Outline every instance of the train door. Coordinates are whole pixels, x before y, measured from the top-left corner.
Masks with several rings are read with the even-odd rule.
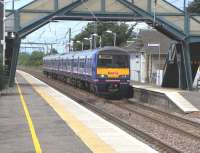
[[[81,73],[79,72],[80,70],[80,58],[78,56],[76,64],[77,68],[76,71],[77,69],[77,74]]]
[[[86,72],[87,64],[87,56],[85,56],[84,59],[84,76],[86,76]]]
[[[71,63],[71,72],[73,75],[74,71],[74,56],[72,56]]]

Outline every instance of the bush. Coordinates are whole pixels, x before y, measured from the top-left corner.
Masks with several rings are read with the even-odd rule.
[[[1,64],[0,62],[0,91],[4,89],[5,89],[8,84],[9,80],[9,77],[6,67],[5,68],[2,64],[2,60],[0,60]]]
[[[23,52],[19,54],[19,56],[18,65],[27,66],[38,66],[42,65],[43,61],[43,59],[44,53],[39,51],[33,51],[31,54]]]

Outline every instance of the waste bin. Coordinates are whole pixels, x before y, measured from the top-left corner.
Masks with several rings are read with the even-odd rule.
[[[4,89],[8,86],[8,83],[9,77],[5,75],[1,75],[0,73],[0,91]]]

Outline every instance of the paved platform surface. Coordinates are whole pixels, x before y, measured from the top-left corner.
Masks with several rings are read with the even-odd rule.
[[[179,93],[188,101],[192,103],[194,106],[200,110],[200,91],[180,91]]]
[[[169,88],[162,88],[158,86],[149,84],[141,83],[131,82],[131,86],[135,88],[137,88],[151,91],[163,94],[167,97],[179,108],[185,113],[196,112],[200,110],[200,106],[198,102],[197,102],[200,98],[200,94],[198,95],[197,93],[190,91],[184,91],[179,89]],[[187,96],[190,95],[189,97]]]
[[[92,152],[73,131],[57,114],[33,89],[28,82],[17,74],[17,79],[23,95],[25,101],[28,107],[30,114],[40,145],[41,149],[43,153],[90,153]],[[7,91],[7,96],[6,94],[0,97],[0,153],[41,153],[38,151],[36,152],[33,142],[32,137],[28,123],[20,100],[19,93],[16,86]],[[33,86],[40,86],[38,83]]]
[[[15,87],[8,90],[6,91],[10,94],[5,95],[7,96],[2,95],[0,98],[0,152],[5,153],[29,153],[34,152],[34,148],[29,131],[28,125],[27,125],[25,117],[17,91]]]
[[[88,153],[92,152],[97,153],[157,153],[154,149],[143,143],[107,121],[95,114],[49,86],[28,74],[18,70],[17,79],[19,85],[6,91],[8,94],[0,97],[0,152],[5,153],[80,153]]]

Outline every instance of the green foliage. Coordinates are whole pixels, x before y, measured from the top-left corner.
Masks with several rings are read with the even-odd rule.
[[[7,75],[8,71],[7,66],[3,66],[3,56],[4,55],[0,54],[0,74],[3,75]]]
[[[119,46],[127,41],[131,36],[134,26],[133,27],[129,27],[127,24],[123,23],[114,22],[110,23],[102,22],[97,22],[96,25],[96,32],[94,26],[95,28],[94,22],[90,22],[84,30],[79,34],[75,36],[74,41],[74,42],[79,41],[83,41],[84,43],[84,49],[89,49],[90,45],[89,41],[88,40],[84,40],[84,38],[89,38],[93,33],[97,33],[100,36],[102,36],[102,46],[112,46],[113,44],[113,35],[105,32],[108,30],[112,30],[111,31],[117,34],[116,42],[116,46]],[[75,43],[74,46],[75,50],[81,50],[81,44],[79,43]],[[99,38],[96,38],[97,42],[97,46],[99,46]]]
[[[195,0],[191,2],[188,7],[188,11],[191,13],[200,13],[200,0]]]
[[[42,61],[44,54],[43,52],[37,51],[33,51],[31,54],[23,52],[19,54],[19,56],[18,65],[29,66],[38,66],[42,65]]]
[[[29,60],[31,55],[29,53],[23,52],[19,54],[18,63],[18,65],[22,65],[27,66],[29,65]]]
[[[8,74],[6,67],[3,66],[2,54],[0,52],[0,91],[4,89],[5,89],[8,84],[9,79]]]
[[[33,51],[30,57],[30,60],[29,61],[30,65],[37,66],[38,66],[42,65],[42,61],[44,54],[43,52],[34,51],[34,53]]]

